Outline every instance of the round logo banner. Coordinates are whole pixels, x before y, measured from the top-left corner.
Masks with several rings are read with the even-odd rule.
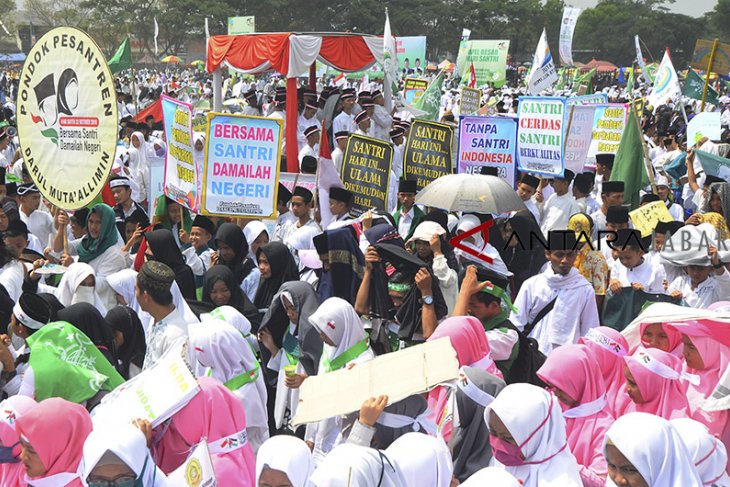
[[[113,76],[99,47],[85,32],[68,26],[49,30],[30,50],[21,73],[17,106],[17,120],[22,156],[32,178],[45,198],[58,207],[70,210],[81,208],[92,202],[106,182],[114,160],[118,133],[117,103]]]

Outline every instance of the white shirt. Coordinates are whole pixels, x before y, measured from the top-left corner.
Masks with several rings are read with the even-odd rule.
[[[401,236],[405,239],[409,232],[414,216],[414,211],[413,206],[406,215],[401,214],[398,224],[398,231]]]
[[[188,336],[188,329],[182,313],[177,307],[173,311],[160,321],[154,323],[147,332],[147,348],[145,356],[143,369],[147,369],[154,365],[161,357],[177,343],[182,340],[186,340]]]
[[[645,256],[642,263],[635,267],[630,269],[623,265],[618,258],[611,264],[611,279],[620,281],[623,287],[630,287],[633,282],[642,284],[644,291],[648,293],[656,293],[665,294],[663,283],[666,277],[663,265],[655,266],[650,258]]]
[[[283,233],[286,227],[289,222],[296,222],[297,218],[293,214],[291,211],[289,211],[277,217],[277,221],[272,240],[277,241],[283,241]]]
[[[198,253],[194,247],[190,246],[182,252],[186,262],[193,272],[194,276],[203,276],[210,267],[211,261],[211,249],[209,248],[204,249],[201,253]]]
[[[343,163],[344,157],[344,151],[337,147],[332,151],[331,155],[333,163],[337,171],[338,175],[342,176]]]
[[[29,232],[36,236],[44,247],[52,247],[51,243],[51,239],[55,234],[55,230],[53,222],[53,217],[48,213],[38,210],[33,211],[30,215],[26,215],[22,210],[19,212],[21,220],[27,225]]]
[[[669,211],[675,221],[684,221],[684,210],[681,205],[668,201],[666,202]]]
[[[342,112],[338,115],[337,115],[333,121],[332,130],[332,134],[345,131],[349,133],[353,133],[356,131],[357,127],[354,122],[354,115],[348,114],[346,112]]]
[[[531,199],[524,201],[524,203],[526,207],[533,215],[538,225],[540,225],[541,221],[541,216],[539,208],[538,208],[536,203]]]
[[[297,127],[297,131],[298,149],[301,151],[304,146],[307,145],[306,138],[304,135],[305,130],[312,126],[318,126],[321,124],[317,119],[316,115],[309,119],[305,118],[303,114],[298,117]]]
[[[669,286],[667,292],[671,294],[674,291],[681,291],[684,302],[689,306],[695,308],[706,308],[711,304],[726,299],[730,292],[730,273],[726,270],[720,275],[716,275],[713,271],[706,280],[701,283],[694,289],[692,289],[691,280],[689,276],[685,274],[678,276]]]
[[[315,147],[311,147],[308,143],[298,152],[298,159],[301,171],[301,166],[303,159],[307,156],[311,156],[318,160],[318,150],[317,152],[318,145],[315,145]]]
[[[389,142],[390,140],[389,132],[392,125],[392,118],[383,105],[375,105],[373,114],[371,118],[372,122],[371,131],[373,137],[383,141]]]
[[[561,196],[555,194],[551,195],[545,203],[543,209],[543,217],[541,227],[543,234],[547,235],[548,231],[555,230],[564,230],[568,228],[568,224],[570,216],[581,211],[574,198],[569,192]]]

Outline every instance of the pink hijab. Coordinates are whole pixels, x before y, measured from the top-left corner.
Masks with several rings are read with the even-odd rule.
[[[26,414],[36,406],[37,402],[33,399],[27,396],[15,395],[0,403],[0,444],[7,446],[13,445],[19,442],[20,437],[16,429],[16,425],[17,419]],[[25,470],[22,463],[8,463],[6,464],[0,464],[0,487],[25,487],[27,483],[24,478],[25,476]],[[19,444],[13,450],[13,455],[18,459],[21,451]]]
[[[616,400],[619,396],[619,391],[625,380],[623,369],[625,363],[623,359],[628,353],[629,347],[627,340],[621,333],[614,329],[602,326],[591,329],[585,336],[579,339],[579,343],[585,345],[598,364],[606,387],[608,411],[612,416],[616,417],[617,405]]]
[[[648,342],[645,342],[643,338],[646,328],[652,325],[660,325],[667,336],[669,343],[669,348],[668,352],[680,358],[682,357],[683,344],[681,334],[677,330],[665,323],[640,323],[640,333],[641,345],[645,348],[651,348]]]
[[[17,419],[16,424],[16,431],[35,449],[47,471],[44,476],[25,480],[30,481],[35,485],[41,485],[37,481],[61,474],[77,474],[83,454],[83,445],[92,428],[92,423],[89,414],[83,406],[58,398],[50,398],[40,402],[27,413]],[[78,475],[69,481],[61,480],[62,475],[56,482],[43,484],[46,485],[80,487],[83,485]]]
[[[618,415],[622,415],[632,412],[643,412],[656,415],[668,420],[678,418],[690,417],[688,402],[683,383],[682,362],[679,358],[667,352],[654,348],[647,349],[639,348],[634,355],[624,358],[629,369],[645,402],[639,405],[630,400]],[[626,383],[622,387],[622,393],[626,394]]]
[[[255,471],[256,459],[250,444],[245,439],[246,420],[244,408],[240,400],[218,381],[208,377],[202,377],[198,379],[201,391],[185,406],[172,416],[168,431],[164,433],[160,442],[155,448],[155,458],[160,469],[167,475],[184,463],[192,448],[203,439],[207,438],[216,477],[219,485],[235,485],[243,487],[253,487],[255,483]]]
[[[614,420],[608,410],[604,383],[600,367],[587,346],[578,344],[569,344],[553,350],[537,373],[542,380],[562,390],[578,403],[570,409],[561,402],[566,424],[567,442],[581,469],[581,474],[592,478],[607,475],[607,466],[603,453],[603,438]],[[591,471],[583,473],[586,469]]]
[[[486,371],[502,379],[502,375],[491,357],[490,349],[483,326],[477,318],[470,316],[450,317],[440,323],[434,332],[427,340],[431,341],[445,337],[449,338],[453,347],[456,351],[459,367],[469,366]],[[428,406],[431,413],[430,418],[438,424],[443,423],[441,431],[445,441],[449,441],[452,428],[451,421],[447,418],[447,423],[442,422],[449,395],[450,390],[443,386],[435,388],[428,393]]]

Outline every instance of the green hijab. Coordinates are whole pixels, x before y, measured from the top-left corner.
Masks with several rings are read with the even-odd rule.
[[[173,226],[168,217],[167,210],[168,203],[171,202],[165,195],[162,195],[157,198],[155,209],[155,216],[162,218],[160,223],[164,229],[172,230]],[[189,234],[192,227],[192,218],[189,210],[185,207],[181,205],[183,213],[182,224],[182,228]]]
[[[90,262],[102,254],[109,248],[117,244],[119,236],[116,225],[116,216],[114,210],[108,205],[102,203],[96,205],[92,208],[86,223],[87,229],[87,235],[85,235],[77,249],[80,262],[86,263]],[[92,238],[88,232],[89,217],[94,213],[98,214],[101,219],[101,229],[99,237],[96,239]]]
[[[94,396],[102,389],[111,391],[124,382],[122,377],[83,332],[67,322],[59,321],[45,325],[26,340],[27,344],[31,351],[29,362],[34,371],[35,398],[38,402],[51,397],[59,397],[75,403],[80,403]]]

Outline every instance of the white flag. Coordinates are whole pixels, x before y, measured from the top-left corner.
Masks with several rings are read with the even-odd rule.
[[[159,31],[159,27],[156,18],[154,18],[154,36],[155,54],[157,57],[158,53],[158,42],[157,42]]]
[[[385,15],[384,36],[383,35],[384,49],[383,54],[384,90],[385,108],[390,113],[392,109],[393,92],[397,92],[398,66],[396,40],[392,35],[391,30],[388,12],[386,7]]]
[[[548,44],[546,34],[546,30],[544,29],[541,36],[534,56],[530,74],[528,81],[528,92],[533,95],[536,95],[552,86],[558,79],[558,77]]]
[[[562,20],[559,41],[559,52],[561,63],[566,66],[573,66],[572,51],[572,41],[575,28],[578,18],[582,10],[576,7],[565,7]]]
[[[653,87],[653,91],[647,97],[649,104],[655,107],[665,104],[668,99],[674,99],[682,93],[677,74],[670,58],[668,50],[666,50],[660,65],[655,75]]]

